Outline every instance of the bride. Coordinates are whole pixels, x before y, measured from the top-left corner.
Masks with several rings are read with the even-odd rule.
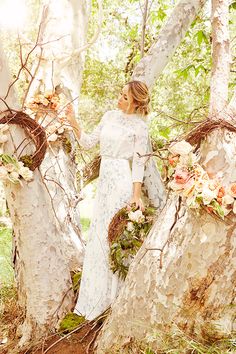
[[[90,149],[98,143],[100,143],[101,162],[97,190],[85,254],[79,295],[74,312],[91,320],[101,314],[115,299],[122,284],[120,278],[110,270],[109,259],[108,228],[111,220],[116,212],[123,207],[133,203],[143,211],[144,205],[141,196],[141,188],[144,176],[144,167],[146,158],[141,156],[149,152],[148,139],[148,129],[145,119],[149,111],[149,92],[145,83],[138,81],[131,81],[124,86],[118,101],[118,110],[113,110],[106,112],[92,133],[88,134],[83,131],[75,118],[72,109],[68,113],[68,119],[81,146],[86,149]],[[164,190],[161,183],[159,183],[160,189],[157,193],[160,199],[164,199]]]

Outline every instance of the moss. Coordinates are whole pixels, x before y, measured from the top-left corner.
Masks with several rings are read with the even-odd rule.
[[[72,273],[71,279],[72,277],[72,283],[73,289],[75,292],[79,290],[80,284],[82,273],[80,270],[79,272],[77,272],[73,274]]]
[[[69,139],[65,137],[63,137],[62,141],[62,145],[66,153],[70,154],[72,150],[72,145]]]
[[[19,161],[23,162],[25,166],[29,168],[31,167],[33,163],[33,159],[31,155],[23,155],[25,156],[21,156],[19,160]]]
[[[66,333],[68,333],[73,330],[86,320],[84,316],[80,316],[74,313],[71,313],[71,312],[67,314],[60,323],[59,327],[60,331],[62,331]]]

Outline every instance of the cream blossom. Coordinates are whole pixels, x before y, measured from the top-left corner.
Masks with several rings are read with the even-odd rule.
[[[7,135],[3,134],[1,134],[0,137],[0,143],[4,143],[8,141],[8,139]]]
[[[128,216],[130,220],[138,223],[142,223],[144,220],[145,219],[143,214],[141,210],[139,209],[133,212],[132,211],[128,213]]]
[[[19,173],[23,178],[24,179],[27,181],[31,181],[33,178],[33,172],[27,167],[22,167],[19,169]]]
[[[62,126],[58,128],[57,131],[58,134],[62,134],[64,131],[64,127]]]
[[[0,166],[0,179],[3,179],[4,180],[8,178],[8,172],[4,166]]]
[[[13,172],[15,170],[16,166],[14,164],[10,163],[6,164],[5,163],[5,167],[8,172]]]
[[[19,180],[19,173],[15,171],[12,172],[11,171],[9,175],[10,177],[13,181],[18,182]]]
[[[53,142],[57,140],[58,136],[56,133],[52,133],[54,134],[49,135],[47,139],[49,142]]]
[[[229,205],[234,203],[234,198],[231,196],[227,194],[226,195],[222,197],[222,204],[225,205]]]
[[[202,191],[201,195],[203,199],[203,204],[206,205],[210,204],[213,199],[217,198],[217,191],[213,191],[211,190],[205,186],[204,187]]]
[[[134,230],[134,226],[132,222],[128,222],[127,225],[127,227],[126,227],[129,232],[132,232]]]
[[[176,143],[172,143],[169,148],[169,151],[174,155],[188,155],[193,149],[193,148],[189,143],[184,140],[181,141]]]

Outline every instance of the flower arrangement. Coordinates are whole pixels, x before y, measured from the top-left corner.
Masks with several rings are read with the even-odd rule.
[[[56,111],[59,109],[60,105],[60,96],[56,92],[48,91],[43,94],[44,93],[40,92],[35,94],[32,101],[28,104],[28,108],[29,108],[33,111],[39,112],[38,111],[41,109],[47,109]]]
[[[110,261],[111,269],[113,273],[117,273],[120,278],[125,279],[128,272],[129,266],[134,257],[138,250],[141,246],[151,227],[152,226],[156,210],[156,209],[150,207],[146,208],[144,212],[137,210],[133,207],[129,212],[127,208],[123,208],[115,214],[109,226],[108,234],[108,238],[110,243]]]
[[[3,153],[2,149],[2,145],[8,141],[8,137],[6,134],[9,128],[9,124],[0,124],[0,142],[1,146],[0,161],[0,179],[3,181],[9,181],[15,184],[21,182],[21,178],[22,178],[27,181],[31,181],[33,178],[33,172],[27,167],[23,165],[25,164],[21,161],[18,161],[17,158]]]
[[[66,102],[62,95],[52,91],[47,91],[44,93],[40,92],[34,95],[32,101],[28,103],[27,108],[34,114],[36,118],[42,126],[46,129],[47,137],[48,142],[54,142],[58,140],[58,138],[62,138],[64,132],[72,130],[66,118],[66,114],[62,107],[66,107]],[[45,117],[45,112],[47,114]]]
[[[168,159],[171,167],[171,179],[169,186],[174,192],[182,196],[185,200],[188,207],[198,209],[204,207],[208,213],[214,214],[223,219],[227,215],[231,212],[236,213],[236,183],[234,183],[227,188],[223,186],[218,178],[210,178],[209,174],[204,170],[198,162],[198,156],[193,152],[193,148],[187,141],[181,141],[173,144],[169,148],[170,155]]]

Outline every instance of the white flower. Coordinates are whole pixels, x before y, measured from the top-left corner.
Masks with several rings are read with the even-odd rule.
[[[9,174],[9,175],[11,182],[15,183],[18,182],[19,182],[19,176],[18,172],[14,171]]]
[[[193,149],[193,148],[189,143],[184,140],[181,141],[176,143],[171,144],[170,148],[169,146],[169,151],[174,155],[188,155]]]
[[[4,166],[0,166],[0,179],[6,180],[8,177],[8,173],[5,167]]]
[[[9,164],[5,164],[5,167],[8,172],[13,172],[15,169],[15,165],[11,163],[7,163]]]
[[[127,225],[127,227],[126,227],[129,232],[132,232],[134,230],[134,226],[132,222],[128,222]]]
[[[1,134],[0,137],[0,143],[4,143],[8,141],[8,139],[7,135],[3,134]]]
[[[62,134],[64,131],[64,127],[62,126],[56,130],[58,131],[57,132],[58,134]]]
[[[229,195],[226,195],[222,197],[222,204],[224,205],[228,205],[234,203],[234,199],[233,197]]]
[[[52,133],[54,134],[49,135],[47,139],[49,142],[55,142],[57,140],[58,136],[56,133]]]
[[[131,211],[128,215],[128,216],[130,220],[138,223],[142,223],[144,220],[144,215],[143,215],[141,210],[139,209],[134,212]]]
[[[216,198],[217,196],[217,191],[213,191],[206,187],[204,187],[202,191],[201,195],[203,199],[203,204],[206,205],[210,204],[212,200]]]
[[[27,167],[22,167],[19,169],[19,173],[23,178],[24,179],[27,181],[31,181],[33,178],[33,172]]]

